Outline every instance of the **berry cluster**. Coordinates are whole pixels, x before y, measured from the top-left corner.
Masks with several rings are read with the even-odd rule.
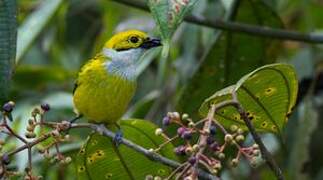
[[[177,112],[169,112],[166,117],[164,117],[162,121],[165,128],[171,124],[177,124],[178,126],[176,134],[173,138],[168,138],[161,128],[156,129],[155,133],[156,135],[165,137],[165,142],[159,148],[150,150],[156,152],[167,143],[171,143],[176,139],[182,139],[183,143],[174,148],[174,152],[179,156],[186,157],[186,161],[183,163],[183,167],[176,170],[177,172],[171,174],[180,174],[183,178],[192,179],[197,176],[197,168],[204,168],[216,176],[222,168],[224,164],[229,158],[231,167],[236,167],[241,159],[242,156],[246,158],[254,167],[257,163],[257,160],[260,153],[258,145],[256,144],[244,147],[243,145],[245,138],[244,134],[245,134],[244,130],[233,124],[229,129],[224,128],[221,124],[212,117],[212,119],[206,118],[199,121],[195,122],[186,114],[181,115]],[[235,157],[226,157],[226,148],[233,147],[237,149]]]
[[[13,121],[12,112],[15,106],[15,102],[9,101],[2,106],[2,120],[0,123],[1,131],[0,133],[5,134],[5,138],[13,137],[19,140],[25,144],[21,147],[15,148],[5,148],[10,150],[7,152],[2,152],[2,147],[5,145],[4,140],[0,140],[0,179],[9,177],[13,176],[22,175],[20,172],[12,171],[7,168],[11,161],[11,156],[25,149],[27,149],[29,153],[28,162],[29,166],[25,169],[25,173],[24,180],[37,180],[43,178],[40,176],[34,176],[32,173],[32,168],[31,163],[32,159],[31,154],[31,148],[36,147],[39,153],[43,155],[46,158],[50,158],[52,162],[58,162],[61,164],[67,164],[71,162],[71,157],[66,157],[60,153],[59,148],[59,144],[70,140],[69,135],[65,133],[70,127],[70,123],[66,121],[63,121],[59,123],[53,122],[45,122],[45,115],[50,109],[49,104],[43,104],[39,107],[34,108],[31,113],[26,129],[25,137],[19,135],[11,128],[11,124],[8,120]],[[50,155],[49,151],[52,147],[56,150],[56,155]],[[41,143],[45,141],[47,143]]]

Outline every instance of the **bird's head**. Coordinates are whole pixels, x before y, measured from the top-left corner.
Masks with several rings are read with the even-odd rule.
[[[120,32],[114,35],[110,40],[106,42],[105,47],[106,48],[110,49],[114,49],[116,51],[125,51],[138,48],[143,49],[148,49],[162,45],[159,39],[150,38],[147,34],[141,31],[137,30],[127,30],[129,31]]]
[[[159,39],[149,37],[146,33],[138,30],[129,30],[127,31],[120,32],[116,34],[109,40],[105,44],[102,52],[105,57],[110,60],[107,65],[108,71],[114,73],[121,73],[121,75],[125,75],[132,74],[135,69],[136,65],[140,61],[138,61],[145,51],[152,48],[157,47],[162,45]]]

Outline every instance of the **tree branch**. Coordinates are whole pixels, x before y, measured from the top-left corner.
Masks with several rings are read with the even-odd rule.
[[[124,138],[123,137],[121,144],[123,144],[132,149],[138,152],[155,161],[161,162],[161,163],[171,167],[176,168],[180,167],[182,164],[179,163],[170,159],[164,157],[154,152],[148,150]],[[115,137],[115,133],[106,128],[104,125],[100,125],[88,123],[81,123],[77,124],[71,124],[71,128],[90,128],[99,133],[105,136],[109,137],[113,139]],[[201,178],[213,180],[218,178],[204,171],[205,170],[198,169],[198,174]]]
[[[271,154],[267,149],[262,141],[260,137],[257,133],[254,127],[250,121],[245,111],[240,103],[239,103],[236,92],[232,92],[233,100],[237,102],[235,105],[241,117],[244,121],[250,132],[254,140],[258,145],[262,156],[263,157],[270,168],[274,173],[279,180],[284,180],[284,177],[280,168],[276,162],[275,161]]]
[[[235,22],[227,22],[220,19],[216,19],[213,21],[208,20],[204,18],[191,15],[187,15],[184,20],[191,23],[216,29],[220,29],[229,31],[245,33],[246,34],[272,38],[283,40],[288,40],[304,42],[311,43],[323,43],[323,35],[314,34],[310,33],[310,34],[301,33],[299,32],[273,28],[269,27],[262,27],[254,25],[246,24]],[[145,11],[149,11],[149,7],[143,2],[131,0],[111,0],[115,2],[140,9]]]

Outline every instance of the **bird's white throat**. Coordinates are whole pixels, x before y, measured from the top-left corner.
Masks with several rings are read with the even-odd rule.
[[[135,80],[137,76],[136,71],[136,64],[145,51],[144,49],[138,48],[120,51],[117,51],[113,49],[104,48],[103,51],[103,55],[108,58],[112,60],[105,63],[105,66],[108,72],[114,74],[118,75],[128,80],[134,81]]]

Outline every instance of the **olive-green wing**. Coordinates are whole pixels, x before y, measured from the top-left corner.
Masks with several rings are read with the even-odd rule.
[[[99,60],[100,59],[104,58],[103,54],[102,53],[98,53],[93,59],[88,60],[88,62],[84,65],[82,67],[78,74],[76,81],[74,83],[73,92],[73,96],[76,90],[80,85],[81,84],[79,78],[79,74],[80,74],[84,71],[86,64],[91,63],[91,61]]]

